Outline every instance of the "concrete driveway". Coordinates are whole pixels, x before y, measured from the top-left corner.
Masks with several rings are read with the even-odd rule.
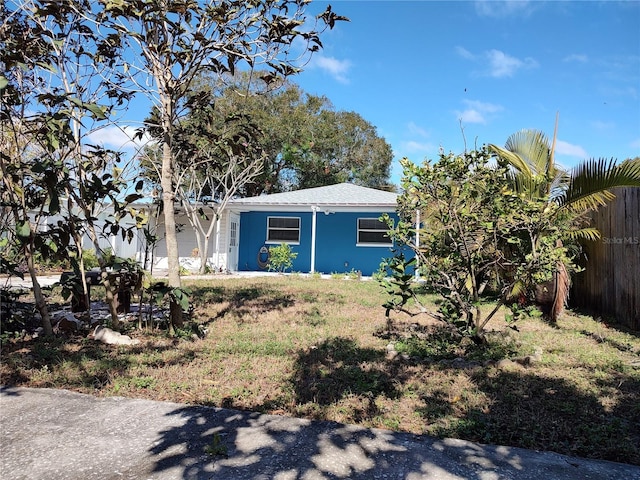
[[[483,445],[460,440],[442,439],[346,425],[231,410],[117,397],[101,398],[62,390],[1,387],[0,392],[0,477],[4,480],[33,479],[98,480],[132,479],[318,480],[322,479],[397,480],[499,480],[640,480],[640,467],[509,447]]]

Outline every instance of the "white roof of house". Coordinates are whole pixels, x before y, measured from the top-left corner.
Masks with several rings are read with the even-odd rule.
[[[349,207],[371,207],[396,208],[398,194],[394,193],[356,185],[349,183],[342,183],[333,185],[306,189],[289,192],[271,194],[231,200],[229,206],[246,207],[285,206],[289,207],[298,206]]]

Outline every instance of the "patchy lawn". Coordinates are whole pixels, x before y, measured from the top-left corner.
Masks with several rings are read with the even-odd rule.
[[[373,281],[311,279],[293,275],[278,277],[184,281],[193,291],[195,321],[207,330],[206,338],[195,340],[186,334],[171,339],[163,330],[137,330],[132,322],[127,333],[143,342],[133,346],[110,346],[97,343],[85,333],[49,339],[3,339],[0,370],[2,384],[62,388],[102,396],[119,395],[240,409],[349,423],[549,451],[640,465],[640,339],[637,333],[625,332],[586,316],[567,312],[554,328],[538,319],[527,319],[518,324],[519,331],[508,330],[496,319],[489,324],[489,344],[481,349],[471,343],[452,344],[446,332],[437,328],[426,318],[394,316],[389,324],[383,314],[384,291]]]

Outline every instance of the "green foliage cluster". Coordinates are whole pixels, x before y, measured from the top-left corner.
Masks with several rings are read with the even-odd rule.
[[[297,258],[298,254],[297,252],[293,252],[290,245],[285,243],[279,244],[281,245],[269,247],[269,256],[268,271],[276,271],[282,273],[293,267],[293,261]]]
[[[231,79],[219,80],[213,75],[204,74],[197,79],[193,91],[189,93],[190,112],[180,123],[175,139],[185,163],[196,163],[203,156],[215,151],[220,161],[227,156],[220,148],[230,144],[239,149],[244,146],[251,161],[260,160],[262,168],[258,174],[238,187],[242,196],[257,196],[264,192],[270,193],[307,188],[349,181],[373,188],[390,189],[389,179],[392,156],[391,146],[379,136],[375,127],[355,112],[336,111],[326,97],[306,93],[298,86],[286,80],[279,89],[257,85],[253,80],[266,72],[251,73],[240,72]],[[215,198],[219,189],[212,186],[211,190],[201,192]],[[150,125],[158,124],[157,114],[148,120]],[[152,180],[156,170],[149,168],[148,173]],[[209,168],[206,163],[198,169]],[[242,138],[252,141],[238,142]],[[159,133],[155,127],[153,134]]]
[[[106,54],[102,37],[95,27],[91,5],[84,0],[68,0],[54,4],[26,2],[1,3],[2,18],[12,18],[2,27],[0,61],[5,70],[0,74],[0,141],[4,147],[0,151],[0,200],[5,208],[2,223],[3,242],[2,259],[3,270],[18,276],[23,265],[34,279],[38,260],[44,257],[49,262],[69,262],[74,270],[83,271],[83,237],[86,233],[94,244],[100,268],[107,268],[99,247],[99,238],[103,233],[133,238],[135,228],[125,228],[119,221],[126,215],[138,216],[127,205],[140,198],[141,182],[135,183],[136,193],[124,194],[127,183],[120,166],[121,154],[86,142],[89,132],[106,125],[112,108],[125,104],[131,92],[114,89],[107,68],[115,62],[116,53]],[[53,334],[46,302],[39,285],[34,285],[34,295],[46,335]],[[111,203],[112,213],[98,227],[98,210],[104,203]],[[112,295],[109,291],[110,303],[114,325],[118,322]]]
[[[99,260],[97,255],[95,249],[86,249],[83,253],[84,265],[85,269],[90,270],[96,268],[100,266]],[[111,263],[113,258],[113,252],[109,249],[103,252],[103,254],[107,263]]]
[[[104,235],[120,235],[130,241],[147,219],[129,205],[141,198],[143,182],[124,178],[123,154],[91,144],[90,134],[114,121],[137,92],[146,95],[160,108],[157,126],[162,161],[156,179],[162,191],[170,285],[180,291],[174,200],[193,200],[175,189],[180,174],[179,152],[185,148],[179,134],[182,112],[198,110],[203,104],[200,97],[189,95],[195,80],[206,71],[217,79],[233,77],[240,68],[265,68],[259,76],[267,85],[278,86],[283,79],[301,71],[287,53],[294,48],[309,55],[321,49],[320,33],[344,19],[329,8],[315,17],[315,26],[303,29],[305,0],[249,1],[231,0],[212,7],[205,2],[124,2],[120,0],[63,0],[56,2],[0,2],[0,18],[4,19],[0,31],[0,63],[5,69],[0,75],[0,201],[3,206],[1,268],[10,274],[21,275],[20,266],[24,265],[35,280],[35,257],[38,253],[47,258],[69,258],[73,270],[83,273],[83,236],[87,234],[94,245],[115,329],[118,325],[113,286],[105,273],[110,263],[102,254],[99,239]],[[223,131],[210,136],[215,147],[215,165],[226,164],[218,182],[234,194],[233,186],[247,179],[244,163],[234,163],[243,151],[251,158],[258,133],[251,123],[230,121],[243,116],[224,115],[224,122],[215,124]],[[35,281],[34,296],[47,335],[53,334],[46,301]],[[173,313],[179,314],[185,295],[179,294],[171,305]],[[105,221],[99,209],[108,202],[114,211]],[[121,221],[127,214],[134,219],[134,226],[125,227]],[[210,196],[216,200],[215,186],[208,186]],[[213,159],[208,155],[191,164]],[[48,219],[62,217],[54,226]],[[180,315],[171,318],[179,327]]]
[[[567,227],[555,213],[558,207],[539,198],[529,198],[514,191],[509,182],[508,165],[492,162],[488,149],[482,148],[458,155],[441,152],[438,161],[417,166],[403,159],[404,175],[402,185],[403,193],[399,198],[400,221],[393,230],[394,240],[411,248],[416,256],[407,261],[401,254],[389,260],[386,267],[392,274],[386,287],[390,294],[386,307],[388,316],[391,310],[405,310],[411,298],[419,305],[414,287],[415,273],[442,297],[437,312],[430,312],[433,316],[455,326],[461,334],[482,341],[484,327],[502,305],[509,304],[515,311],[511,318],[516,319],[523,308],[531,303],[536,286],[551,280],[558,264],[564,264],[569,271],[575,271],[572,253],[560,242]],[[497,307],[486,315],[480,307],[481,297],[487,293],[497,298]],[[416,230],[416,211],[420,216],[420,227]]]

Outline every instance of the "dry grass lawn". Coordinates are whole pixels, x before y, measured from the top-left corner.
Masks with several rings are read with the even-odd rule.
[[[140,331],[129,325],[128,334],[142,340],[141,345],[116,347],[97,343],[84,333],[48,340],[27,338],[3,340],[0,370],[2,384],[62,388],[104,396],[117,395],[248,410],[349,423],[542,450],[640,465],[640,339],[637,333],[626,332],[584,315],[567,312],[554,328],[538,319],[526,319],[518,325],[519,331],[507,330],[499,319],[489,324],[489,344],[481,349],[471,343],[453,344],[445,332],[437,329],[427,318],[394,316],[388,325],[381,306],[386,296],[376,281],[312,279],[294,275],[246,279],[231,278],[186,282],[193,292],[194,320],[208,330],[205,338],[193,341],[188,334],[172,339],[164,330]]]

